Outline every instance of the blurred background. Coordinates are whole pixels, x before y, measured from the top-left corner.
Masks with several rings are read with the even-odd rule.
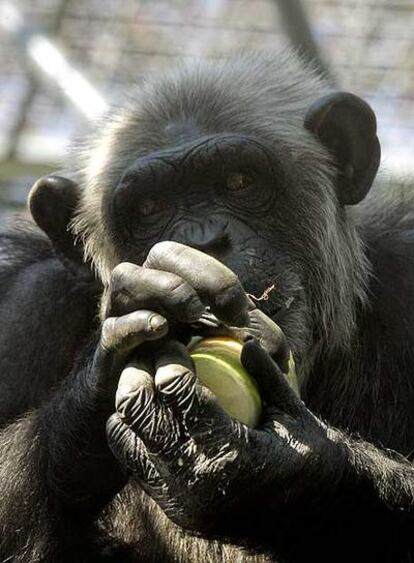
[[[414,171],[414,0],[121,0],[0,0],[0,214],[24,206],[28,192],[35,178],[61,167],[70,140],[109,105],[118,102],[129,85],[139,82],[146,73],[167,68],[180,59],[204,56],[217,57],[240,48],[272,49],[288,41],[316,64],[342,89],[347,89],[367,99],[377,113],[384,166],[388,171],[406,174]]]

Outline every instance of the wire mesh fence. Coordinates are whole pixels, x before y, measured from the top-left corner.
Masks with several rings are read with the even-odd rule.
[[[21,48],[25,37],[21,33],[11,33],[9,18],[20,17],[25,32],[46,34],[61,51],[67,61],[85,77],[107,103],[115,103],[131,85],[140,81],[146,73],[168,68],[179,60],[204,56],[216,57],[241,48],[276,49],[295,33],[295,19],[287,21],[285,12],[293,7],[289,0],[210,0],[202,2],[193,0],[154,1],[76,0],[15,0],[11,3],[0,0],[0,73],[2,85],[0,91],[0,196],[5,203],[24,202],[30,179],[38,173],[58,166],[72,137],[84,124],[85,118],[76,106],[67,99],[51,80],[39,74]],[[377,112],[385,166],[389,168],[411,169],[414,144],[414,8],[412,0],[303,0],[302,5],[322,57],[341,89],[348,89],[366,98]]]

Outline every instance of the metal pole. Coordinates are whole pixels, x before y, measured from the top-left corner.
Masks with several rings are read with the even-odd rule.
[[[276,0],[276,4],[283,22],[284,27],[294,48],[300,53],[305,60],[310,62],[315,68],[333,84],[335,80],[328,66],[321,55],[320,50],[315,40],[309,24],[309,20],[301,0]]]

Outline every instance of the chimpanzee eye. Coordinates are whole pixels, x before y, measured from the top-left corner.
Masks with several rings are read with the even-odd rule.
[[[159,205],[157,201],[155,199],[149,198],[145,198],[140,202],[139,207],[139,214],[144,217],[148,217],[153,214],[162,209],[162,205]]]
[[[248,190],[252,187],[253,183],[252,178],[248,175],[243,173],[237,172],[233,172],[235,173],[231,173],[227,176],[226,183],[227,190],[234,193],[240,193]]]
[[[145,225],[162,224],[164,220],[167,221],[174,211],[174,207],[168,199],[164,197],[145,196],[145,194],[138,203],[137,201],[137,214],[139,219],[139,223],[143,226]]]

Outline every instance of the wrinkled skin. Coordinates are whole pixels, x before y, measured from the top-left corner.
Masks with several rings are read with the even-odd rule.
[[[230,521],[235,534],[240,534],[246,517],[264,491],[272,491],[269,507],[262,502],[260,508],[262,515],[276,510],[275,497],[281,490],[285,495],[295,479],[303,480],[310,471],[318,473],[318,463],[327,464],[327,456],[333,456],[340,468],[337,448],[327,435],[327,428],[307,408],[288,386],[280,367],[259,344],[257,340],[249,339],[244,345],[241,359],[245,368],[257,381],[265,404],[259,428],[251,429],[231,418],[218,406],[212,394],[198,382],[186,345],[169,338],[169,332],[161,345],[152,347],[143,353],[136,349],[136,357],[121,374],[116,397],[116,413],[108,419],[107,430],[109,444],[117,459],[133,473],[147,493],[152,496],[174,522],[188,529],[218,536],[228,533]],[[146,314],[141,308],[150,309],[166,317],[156,317],[173,326],[197,320],[207,305],[230,323],[243,321],[249,327],[249,304],[236,276],[222,264],[198,251],[176,243],[162,243],[153,248],[143,267],[122,263],[114,270],[105,305],[106,314],[126,314],[120,317],[108,317],[104,324],[105,340],[119,339],[117,327],[128,323],[127,338],[137,343],[144,336],[137,336],[142,327],[136,324],[135,315]],[[273,335],[264,344],[273,347],[273,354],[283,366],[289,351],[280,329],[273,323]],[[269,325],[262,325],[264,337]],[[161,328],[160,336],[165,336],[165,329]]]
[[[326,428],[306,408],[288,387],[279,368],[255,342],[245,343],[242,357],[243,365],[259,382],[262,395],[267,400],[260,426],[252,430],[226,415],[219,407],[210,393],[198,383],[185,347],[170,340],[155,356],[154,370],[138,363],[122,374],[117,395],[117,413],[109,419],[107,427],[109,443],[116,457],[133,472],[147,493],[154,498],[169,517],[177,524],[191,530],[223,536],[229,530],[229,521],[235,529],[233,533],[242,532],[235,525],[252,510],[271,513],[277,508],[274,504],[274,494],[284,488],[285,495],[292,480],[306,478],[308,466],[317,463],[323,449],[329,454]],[[272,489],[272,505],[255,504],[264,491]]]

